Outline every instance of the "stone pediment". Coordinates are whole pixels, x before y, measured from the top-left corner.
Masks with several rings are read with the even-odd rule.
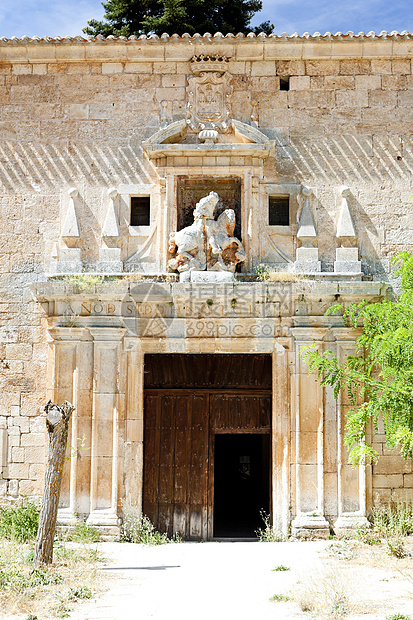
[[[150,138],[143,142],[143,148],[150,159],[168,156],[181,156],[206,155],[210,153],[214,155],[240,155],[258,157],[268,157],[274,149],[275,145],[267,136],[256,128],[240,121],[232,119],[230,123],[230,131],[224,135],[220,135],[216,143],[204,143],[200,142],[196,133],[189,131],[185,120],[177,121],[170,124],[154,133]]]

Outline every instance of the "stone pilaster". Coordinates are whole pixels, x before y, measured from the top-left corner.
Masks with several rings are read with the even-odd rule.
[[[290,512],[289,508],[290,500],[290,410],[289,399],[288,352],[280,345],[272,354],[273,391],[272,398],[272,436],[273,474],[272,478],[273,518],[273,528],[287,535],[290,521]]]
[[[127,372],[125,444],[124,463],[125,480],[124,497],[127,504],[135,509],[140,513],[142,509],[143,471],[143,436],[144,428],[143,409],[144,387],[144,355],[139,348],[139,341],[136,341],[136,346],[127,352]]]
[[[54,402],[61,404],[66,400],[72,403],[75,407],[70,423],[65,465],[63,474],[58,521],[62,525],[69,525],[75,523],[78,517],[87,515],[89,511],[90,459],[91,419],[91,407],[93,346],[88,329],[59,327],[52,329],[50,333],[54,340],[54,373],[54,389],[51,397]]]
[[[350,405],[347,392],[340,392],[337,402],[337,464],[338,486],[338,517],[334,524],[334,530],[336,534],[346,534],[361,526],[368,526],[366,515],[366,468],[363,464],[355,468],[348,462],[348,450],[344,443],[345,428],[347,415]],[[355,354],[355,340],[359,334],[356,330],[347,328],[334,328],[333,332],[336,339],[336,356],[342,364],[348,356]]]
[[[293,450],[293,471],[294,471],[296,516],[292,522],[292,534],[304,537],[329,537],[329,524],[324,515],[324,410],[323,387],[317,382],[315,374],[309,374],[306,361],[301,358],[301,351],[304,346],[311,346],[315,341],[318,348],[322,349],[322,340],[327,330],[323,328],[298,327],[291,330],[295,338],[296,369],[295,380],[295,416],[292,436]]]
[[[122,362],[122,341],[125,329],[110,327],[95,327],[90,329],[93,338],[94,358],[93,369],[94,375],[93,388],[91,462],[90,511],[87,524],[103,527],[108,534],[116,533],[119,522],[118,514],[119,488],[119,479],[121,474],[120,461],[123,456],[123,433],[121,427],[123,428],[124,408],[124,370]]]

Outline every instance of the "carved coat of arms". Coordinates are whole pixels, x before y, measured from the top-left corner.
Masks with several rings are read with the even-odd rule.
[[[205,129],[214,129],[223,132],[228,131],[230,126],[229,121],[231,113],[231,109],[230,98],[232,93],[231,78],[226,74],[222,74],[222,71],[212,71],[204,70],[189,79],[189,85],[187,88],[187,123],[193,130],[197,131]]]

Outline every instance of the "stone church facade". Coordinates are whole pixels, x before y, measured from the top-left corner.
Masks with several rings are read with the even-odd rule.
[[[344,326],[340,316],[324,316],[329,305],[379,299],[391,292],[390,259],[397,251],[412,249],[413,87],[413,36],[406,33],[348,35],[148,37],[124,39],[0,39],[0,119],[1,295],[0,492],[5,497],[41,495],[46,444],[43,408],[48,399],[60,403],[66,399],[75,404],[58,520],[67,526],[77,518],[116,533],[125,502],[145,511],[160,529],[194,539],[252,535],[260,507],[269,513],[276,529],[324,536],[363,524],[374,501],[412,500],[413,464],[385,448],[382,434],[371,437],[381,457],[375,466],[351,468],[342,437],[349,403],[344,394],[338,401],[310,375],[300,353],[306,345],[332,350],[342,359],[353,351],[357,332]],[[220,211],[196,219],[195,206],[215,191]],[[212,250],[207,231],[216,231]],[[265,278],[268,268],[283,275]]]

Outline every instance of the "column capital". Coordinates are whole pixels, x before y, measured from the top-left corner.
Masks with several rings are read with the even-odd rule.
[[[360,328],[343,327],[337,326],[339,327],[332,327],[331,330],[334,337],[337,342],[346,341],[350,342],[354,342],[362,333],[362,329]]]
[[[94,341],[121,341],[127,330],[126,328],[112,327],[88,327],[89,330]]]
[[[91,335],[87,328],[79,327],[52,327],[48,329],[48,332],[54,341],[62,341],[71,342],[88,341],[92,340]]]
[[[328,327],[317,327],[309,326],[307,327],[292,327],[291,331],[296,341],[308,343],[312,343],[314,341],[322,341],[330,328]]]

